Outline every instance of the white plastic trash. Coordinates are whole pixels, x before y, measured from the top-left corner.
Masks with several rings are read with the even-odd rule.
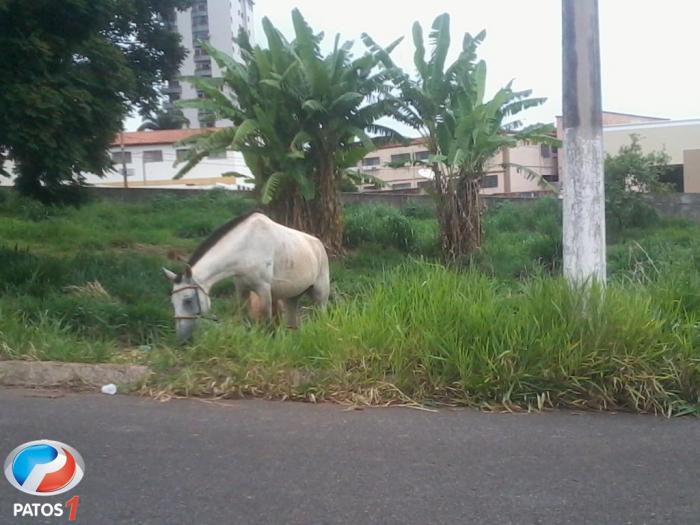
[[[115,395],[117,392],[117,386],[114,384],[106,384],[101,387],[101,392],[104,394],[111,395]]]

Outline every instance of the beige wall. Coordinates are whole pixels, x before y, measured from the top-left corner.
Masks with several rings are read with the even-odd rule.
[[[521,165],[530,168],[540,175],[550,177],[554,177],[558,175],[558,155],[556,150],[550,148],[550,156],[546,157],[542,155],[542,149],[540,145],[523,144],[509,150],[510,163]],[[518,173],[517,169],[512,167],[510,170],[510,177],[511,183],[510,192],[515,193],[541,190],[537,182],[529,180],[524,174]]]
[[[684,193],[700,193],[700,149],[695,149],[693,150],[685,150],[683,164],[684,168],[683,172],[684,186]]]
[[[638,130],[646,126],[660,125],[671,122],[667,119],[661,118],[629,114],[609,112],[602,112],[602,122],[604,130],[604,149],[606,153],[613,154],[617,152],[621,144],[629,144],[629,134],[637,131],[624,131],[627,130]],[[560,180],[565,176],[565,150],[563,144],[560,150],[558,168]],[[623,134],[625,139],[620,139],[619,143],[615,139],[608,143],[608,131],[615,129]],[[556,116],[557,137],[563,141],[563,120],[562,116]]]
[[[613,155],[617,153],[621,146],[631,144],[630,135],[635,134],[640,137],[640,144],[645,152],[664,151],[670,156],[670,164],[683,164],[684,150],[700,148],[700,119],[691,121],[672,121],[654,124],[615,126],[604,128],[604,146],[606,153]]]

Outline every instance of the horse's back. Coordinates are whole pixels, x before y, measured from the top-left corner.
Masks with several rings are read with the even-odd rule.
[[[304,232],[279,224],[263,214],[255,214],[256,227],[260,229],[265,238],[264,243],[271,252],[273,288],[274,294],[279,297],[292,297],[302,293],[322,279],[328,279],[328,257],[322,242],[317,238]]]

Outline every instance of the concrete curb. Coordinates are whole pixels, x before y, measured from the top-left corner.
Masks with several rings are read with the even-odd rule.
[[[71,363],[31,361],[0,361],[0,386],[17,386],[33,388],[66,387],[98,387],[111,383],[124,387],[135,385],[145,380],[152,373],[148,367],[139,365]]]

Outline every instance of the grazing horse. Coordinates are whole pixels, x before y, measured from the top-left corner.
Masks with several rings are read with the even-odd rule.
[[[251,313],[256,313],[257,317],[270,321],[279,301],[283,301],[288,325],[295,328],[298,322],[298,299],[307,292],[317,305],[326,305],[330,290],[328,257],[321,241],[315,237],[279,224],[259,212],[252,212],[232,220],[219,228],[194,251],[182,275],[163,268],[165,275],[173,284],[171,295],[178,342],[183,343],[191,339],[196,320],[210,311],[211,303],[209,293],[213,285],[224,279],[233,277],[237,288],[244,300],[250,299]]]

